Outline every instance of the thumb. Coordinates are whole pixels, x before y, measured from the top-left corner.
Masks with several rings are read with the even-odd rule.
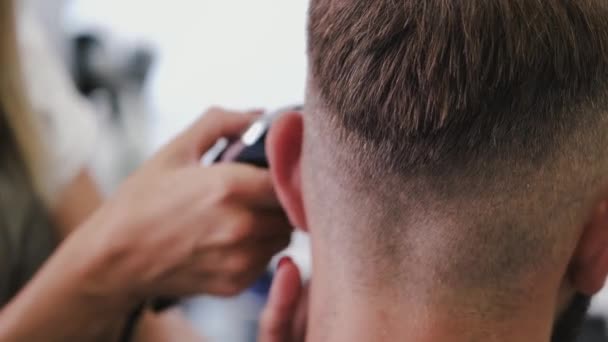
[[[240,112],[230,111],[219,108],[210,109],[188,128],[174,139],[167,147],[163,155],[171,161],[184,162],[193,162],[198,163],[203,155],[220,139],[225,137],[230,138],[238,137],[252,122],[262,112]]]
[[[264,310],[261,317],[258,342],[292,342],[294,321],[300,296],[302,291],[301,276],[297,267],[290,258],[283,258],[279,264],[279,268],[275,277],[272,287],[267,305]]]

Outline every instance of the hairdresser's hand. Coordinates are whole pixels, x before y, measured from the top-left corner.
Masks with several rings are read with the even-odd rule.
[[[290,258],[286,258],[281,261],[271,289],[269,300],[262,314],[259,331],[258,342],[304,342],[306,337],[309,285],[303,287],[299,270]]]
[[[160,296],[179,296],[195,294],[235,295],[250,285],[265,269],[271,257],[288,245],[292,229],[277,202],[268,171],[245,165],[226,164],[203,167],[199,162],[202,155],[221,137],[233,137],[239,135],[254,118],[253,112],[245,115],[214,109],[174,140],[130,178],[108,202],[67,243],[71,249],[72,261],[80,265],[83,282],[97,292],[109,291],[126,294],[137,300]]]

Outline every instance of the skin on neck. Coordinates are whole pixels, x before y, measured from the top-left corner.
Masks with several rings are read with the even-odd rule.
[[[453,241],[457,236],[442,233],[438,225],[450,224],[431,214],[438,211],[463,212],[452,208],[434,208],[419,203],[428,192],[405,189],[403,182],[394,185],[402,190],[398,198],[371,200],[369,196],[386,192],[361,190],[362,182],[344,184],[343,177],[333,177],[329,164],[341,169],[349,159],[331,150],[331,141],[324,140],[310,122],[304,135],[304,117],[296,113],[285,114],[275,121],[268,138],[267,147],[273,179],[280,200],[293,225],[309,232],[312,238],[313,273],[307,337],[309,341],[445,341],[449,342],[502,341],[550,342],[554,323],[565,313],[571,313],[574,295],[592,296],[603,287],[608,271],[608,195],[604,194],[605,179],[594,180],[594,186],[582,186],[594,190],[575,206],[566,206],[568,214],[556,221],[563,226],[561,241],[552,247],[552,258],[539,258],[537,266],[516,275],[488,281],[459,281],[450,279],[450,272],[467,272],[467,265],[477,265],[476,259],[467,260],[460,269],[449,262],[459,250],[469,240]],[[415,230],[402,229],[392,234],[385,229],[370,237],[368,228],[392,225],[401,221],[419,228]],[[577,317],[584,315],[584,307],[575,304],[573,315],[575,329]],[[468,270],[475,280],[475,273],[485,276],[482,267],[478,270]],[[482,253],[470,256],[475,259],[491,256]],[[411,209],[407,203],[417,193]],[[357,191],[364,195],[353,201]],[[527,203],[516,203],[525,209]],[[485,267],[501,267],[488,263]],[[413,233],[422,230],[424,234]]]
[[[349,263],[354,261],[347,258],[336,258],[322,242],[316,241],[313,235],[313,266],[314,272],[312,285],[307,340],[316,342],[331,341],[392,341],[433,342],[437,341],[456,342],[518,342],[522,341],[537,342],[550,342],[552,328],[563,292],[552,287],[549,282],[538,284],[534,290],[533,299],[514,305],[515,310],[499,317],[481,312],[474,306],[463,305],[463,301],[438,300],[432,289],[410,287],[405,284],[397,289],[381,285],[382,280],[376,288],[365,284],[349,275]],[[386,279],[385,284],[390,284],[390,279]]]

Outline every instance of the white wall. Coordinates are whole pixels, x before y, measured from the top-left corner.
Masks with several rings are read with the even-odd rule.
[[[102,27],[107,30],[120,32],[130,38],[147,40],[158,49],[159,63],[152,76],[148,92],[155,118],[153,122],[153,146],[157,147],[194,119],[208,106],[220,105],[238,109],[255,108],[272,108],[288,104],[300,103],[303,99],[306,69],[305,46],[305,27],[307,0],[221,0],[213,1],[191,0],[158,1],[144,0],[73,0],[68,11],[68,22],[71,29],[85,27]]]

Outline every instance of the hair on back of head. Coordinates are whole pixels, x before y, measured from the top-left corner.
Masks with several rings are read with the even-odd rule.
[[[311,0],[309,29],[309,50],[310,68],[308,113],[318,124],[317,130],[330,130],[336,145],[354,163],[337,171],[356,177],[362,175],[377,191],[386,178],[398,179],[378,192],[407,192],[387,207],[400,207],[399,200],[408,196],[418,209],[436,199],[442,202],[424,212],[455,213],[449,223],[461,229],[442,232],[448,242],[437,273],[451,280],[457,278],[466,286],[483,286],[509,283],[505,277],[514,277],[544,267],[564,250],[555,244],[566,236],[560,229],[577,221],[570,209],[581,205],[577,193],[593,182],[603,166],[593,164],[604,156],[608,115],[608,2],[604,0],[561,1],[496,0]],[[372,231],[379,239],[376,250],[399,250],[393,244],[405,244],[403,238],[404,226],[396,218],[392,234],[387,224]],[[418,225],[408,208],[386,209],[407,218],[409,225]],[[425,184],[413,191],[404,188],[417,180]]]
[[[591,105],[606,97],[605,89],[608,79],[608,2],[600,0],[564,1],[484,0],[317,0],[312,2],[309,34],[312,81],[335,124],[369,143],[387,147],[381,150],[391,155],[383,157],[393,171],[408,170],[444,163],[461,163],[480,156],[493,157],[500,150],[516,155],[545,154],[559,136],[582,118],[584,111],[571,113],[581,105]]]

